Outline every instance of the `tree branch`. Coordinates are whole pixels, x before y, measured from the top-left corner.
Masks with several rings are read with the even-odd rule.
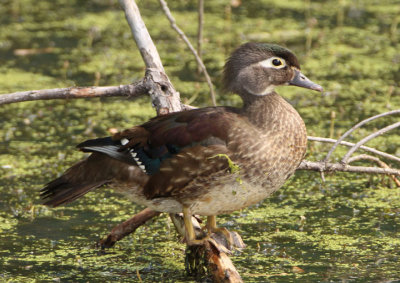
[[[155,68],[164,71],[164,69],[159,54],[141,17],[139,9],[134,0],[119,0],[119,2],[125,12],[125,15],[132,32],[133,37],[145,63],[147,68]]]
[[[146,73],[146,77],[153,73],[152,80],[158,84],[160,88],[155,88],[149,91],[150,95],[159,115],[181,110],[181,105],[178,92],[176,92],[164,71],[159,55],[141,18],[138,7],[133,0],[119,0],[120,3],[124,10],[133,35],[141,53],[143,59],[146,63],[147,68]],[[231,267],[236,271],[233,265],[230,266],[220,265],[217,272],[213,269],[209,269],[215,281],[222,281],[221,274],[223,275],[229,271]],[[207,244],[203,247],[207,252],[209,264],[212,260],[220,256],[215,252],[221,250],[218,248],[223,246],[215,241],[213,242],[215,249],[206,249],[212,244]],[[122,228],[123,232],[119,234],[124,236],[132,232],[128,225],[121,224],[114,229]],[[166,12],[170,15],[169,9],[164,1],[160,0],[160,2]],[[210,84],[211,82],[205,69],[204,64],[200,61],[204,72]],[[200,255],[196,253],[197,247],[188,247],[196,256]],[[147,215],[151,218],[157,214],[145,213],[145,210],[140,213]],[[182,228],[181,230],[174,220],[175,228],[182,233]],[[132,223],[135,216],[124,223]],[[215,106],[215,98],[212,90],[212,97]],[[172,221],[178,215],[171,215]],[[196,219],[192,217],[192,221],[196,223]],[[196,52],[191,45],[188,46]],[[186,43],[190,43],[186,38]],[[217,261],[225,263],[226,261]]]
[[[336,171],[343,172],[364,173],[368,173],[383,174],[400,176],[400,169],[383,168],[373,167],[358,166],[354,166],[338,163],[328,163],[324,161],[315,162],[311,161],[303,160],[297,169],[298,170],[309,170],[321,172],[338,172]]]
[[[76,87],[62,88],[38,90],[34,90],[0,95],[0,105],[19,102],[39,100],[62,99],[89,98],[96,97],[108,97],[123,96],[131,98],[135,98],[147,93],[149,89],[143,79],[133,84],[116,86],[96,87]]]
[[[377,157],[365,154],[362,154],[349,158],[348,163],[349,164],[356,161],[365,160],[371,161],[376,163],[382,168],[390,168],[386,163],[382,161],[378,158]],[[400,182],[394,175],[390,175],[390,176],[397,186],[400,187]]]
[[[168,77],[165,73],[160,57],[154,44],[142,19],[138,8],[134,0],[119,0],[120,4],[125,11],[125,15],[132,32],[132,34],[139,49],[147,68],[146,77],[150,69],[153,79],[160,87],[156,89],[152,89],[149,93],[151,97],[153,105],[155,106],[159,115],[166,114],[172,112],[180,111],[181,109],[180,97],[178,92],[174,88]]]
[[[363,145],[359,147],[359,148],[370,152],[383,157],[391,160],[394,161],[400,162],[400,158],[396,156],[380,151],[370,147],[364,146]],[[309,136],[307,137],[309,141],[323,142],[326,143],[336,143],[337,141],[336,139],[326,138],[317,137],[311,136]],[[356,144],[350,142],[344,141],[342,141],[339,143],[338,144],[350,147],[352,147]]]
[[[133,217],[121,223],[114,227],[108,236],[104,239],[101,240],[96,244],[103,249],[106,248],[111,248],[115,243],[123,238],[128,235],[136,231],[136,229],[144,224],[149,220],[154,217],[159,215],[161,213],[151,210],[150,208],[146,208],[140,212]]]
[[[169,9],[166,2],[163,0],[159,0],[161,6],[165,14],[170,22],[171,26],[179,35],[185,43],[186,43],[190,50],[193,54],[198,64],[202,70],[205,77],[208,85],[210,89],[210,92],[213,105],[216,106],[216,100],[212,82],[210,77],[203,62],[199,56],[197,52],[190,42],[189,40],[181,29],[177,26],[176,22]]]
[[[400,126],[400,122],[398,122],[381,129],[378,131],[374,132],[374,133],[369,135],[358,142],[351,148],[343,158],[341,161],[341,163],[346,164],[351,155],[362,145],[376,137],[385,133]]]
[[[395,110],[379,114],[368,118],[360,122],[355,125],[341,136],[337,141],[332,147],[329,151],[324,159],[325,162],[328,162],[330,157],[331,156],[333,152],[340,143],[355,130],[367,123],[376,119],[379,118],[390,115],[398,114],[400,113],[400,109],[396,110]]]

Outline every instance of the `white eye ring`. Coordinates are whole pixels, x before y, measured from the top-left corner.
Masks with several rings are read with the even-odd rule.
[[[269,58],[260,62],[259,61],[259,65],[263,67],[264,68],[268,68],[281,69],[285,67],[286,65],[286,64],[285,60],[279,57],[273,57]],[[281,63],[280,65],[276,65],[276,60],[277,60]]]

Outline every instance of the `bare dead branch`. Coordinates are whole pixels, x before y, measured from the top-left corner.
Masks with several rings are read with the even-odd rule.
[[[400,169],[383,168],[373,167],[357,166],[353,166],[339,163],[330,163],[323,161],[315,162],[311,161],[303,160],[297,169],[298,170],[308,170],[320,172],[343,172],[364,173],[368,173],[393,175],[400,176]]]
[[[386,116],[391,115],[398,114],[400,113],[400,109],[396,110],[395,110],[379,114],[366,119],[358,123],[342,135],[332,147],[329,151],[324,159],[325,162],[328,162],[330,157],[331,156],[333,152],[340,143],[355,130],[367,123],[376,119]]]
[[[187,45],[195,57],[196,60],[198,64],[201,68],[206,79],[207,83],[209,87],[213,105],[216,106],[216,100],[212,82],[210,77],[203,62],[202,61],[197,52],[192,45],[189,40],[181,29],[177,26],[176,22],[169,9],[166,2],[163,0],[159,0],[161,6],[165,14],[170,22],[171,26],[179,35],[182,39]]]
[[[350,164],[357,161],[364,160],[372,161],[376,163],[382,168],[390,168],[386,163],[382,161],[378,158],[377,157],[365,154],[361,154],[350,158],[349,157],[348,164]],[[393,175],[389,175],[396,184],[399,188],[400,186],[400,181]]]
[[[204,11],[204,0],[198,0],[198,24],[197,43],[197,53],[200,59],[202,58],[202,45],[203,37]],[[202,72],[201,71],[201,68],[199,64],[198,65],[198,73]]]
[[[400,126],[400,122],[398,122],[381,129],[378,131],[374,132],[374,133],[369,135],[358,142],[348,151],[341,161],[341,163],[346,164],[350,156],[362,145],[374,138]]]
[[[34,90],[0,95],[0,105],[19,102],[39,100],[62,99],[90,98],[95,97],[108,97],[123,96],[131,98],[135,98],[147,93],[148,88],[143,79],[133,84],[116,86],[96,87],[77,87],[61,88],[38,90]]]
[[[142,19],[138,8],[134,0],[119,0],[120,4],[124,10],[126,17],[132,32],[132,34],[139,49],[147,68],[146,77],[150,71],[153,80],[158,83],[159,87],[152,89],[149,93],[151,97],[153,105],[155,106],[159,115],[161,115],[181,110],[181,106],[179,93],[174,88],[168,77],[165,73],[160,57],[154,44]]]
[[[117,86],[105,87],[76,87],[59,89],[39,90],[0,95],[0,104],[14,103],[17,102],[37,100],[56,99],[84,98],[93,97],[100,97],[123,96],[131,98],[140,96],[149,92],[153,104],[157,109],[158,114],[166,114],[170,112],[173,104],[176,108],[181,106],[178,98],[178,104],[173,100],[174,96],[172,91],[175,91],[166,74],[161,70],[152,68],[148,68],[144,78],[135,84]]]
[[[364,150],[375,154],[390,160],[400,162],[400,157],[395,156],[375,149],[370,147],[364,146],[360,146],[359,148]],[[308,136],[308,140],[311,141],[321,142],[326,143],[336,143],[337,141],[336,139],[326,138],[316,137],[312,136]],[[344,141],[342,141],[338,144],[343,145],[348,147],[352,147],[356,144],[350,142]]]
[[[164,69],[159,55],[155,46],[145,25],[141,17],[140,12],[134,0],[119,0],[119,2],[125,12],[125,15],[132,32],[135,41],[145,63],[147,68],[155,68],[164,71]]]

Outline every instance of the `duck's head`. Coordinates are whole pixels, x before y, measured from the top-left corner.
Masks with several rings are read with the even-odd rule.
[[[300,66],[296,57],[290,50],[274,44],[254,43],[245,43],[235,50],[225,64],[223,79],[224,86],[226,90],[231,91],[238,94],[244,98],[250,95],[261,96],[267,95],[273,92],[275,87],[281,85],[293,85],[323,92],[323,88],[319,85],[311,81],[304,75],[300,71]]]

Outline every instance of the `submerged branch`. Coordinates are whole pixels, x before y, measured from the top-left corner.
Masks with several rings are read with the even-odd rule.
[[[243,282],[239,274],[228,255],[231,254],[234,249],[243,249],[245,246],[239,234],[235,232],[229,232],[232,237],[232,247],[224,235],[220,233],[212,233],[203,244],[198,246],[188,246],[187,251],[186,269],[189,274],[200,274],[202,266],[197,263],[199,258],[206,257],[207,268],[214,282],[238,283]],[[182,214],[169,214],[179,234],[183,237],[185,237],[185,226]],[[197,239],[203,239],[207,234],[202,229],[194,217],[192,217],[192,221]]]
[[[107,237],[99,241],[97,244],[99,246],[103,249],[106,248],[111,248],[115,243],[123,238],[128,235],[136,231],[136,229],[143,225],[149,220],[154,217],[159,215],[161,213],[148,208],[146,208],[131,218],[122,223],[121,223],[114,227]]]

